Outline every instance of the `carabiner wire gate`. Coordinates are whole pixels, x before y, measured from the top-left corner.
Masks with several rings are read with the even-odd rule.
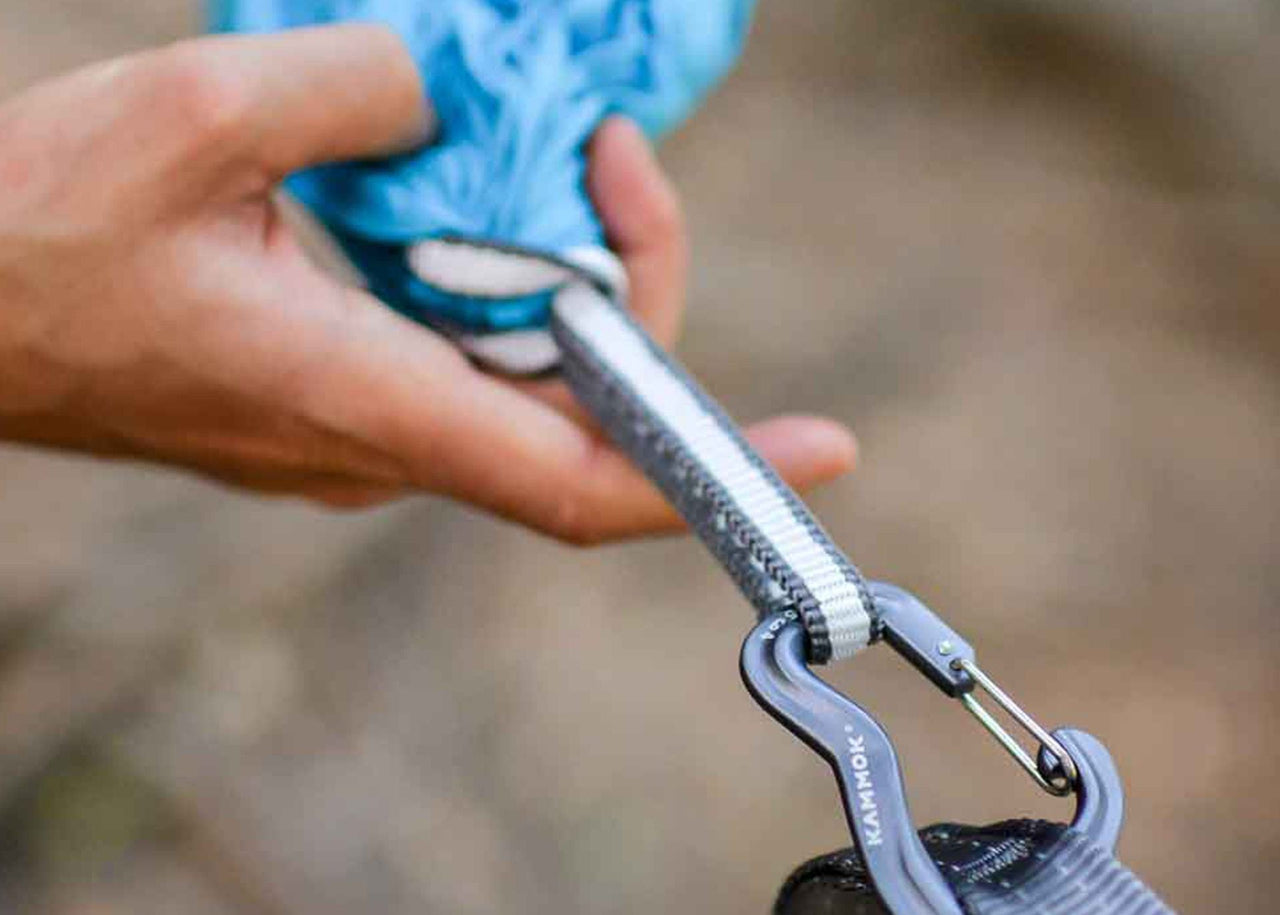
[[[917,598],[899,587],[881,582],[871,582],[869,586],[876,603],[884,640],[948,695],[959,700],[966,708],[1044,791],[1059,797],[1070,795],[1078,781],[1078,768],[1065,747],[1037,722],[976,664],[974,648],[946,624]],[[978,686],[1039,742],[1034,759],[972,694]]]
[[[1039,724],[972,661],[967,659],[956,659],[952,665],[966,673],[1012,717],[1039,742],[1040,748],[1035,761],[1026,751],[970,692],[958,696],[964,706],[1031,777],[1043,790],[1055,796],[1064,797],[1072,792],[1078,780],[1078,769],[1068,752],[1057,739]]]

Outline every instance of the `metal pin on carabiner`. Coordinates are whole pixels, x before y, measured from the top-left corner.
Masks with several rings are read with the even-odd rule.
[[[946,694],[959,700],[966,708],[1044,791],[1061,798],[1072,793],[1078,781],[1078,768],[1067,749],[993,681],[976,663],[974,649],[916,597],[896,586],[873,581],[870,586],[880,617],[884,639]],[[1039,742],[1034,759],[973,695],[975,687],[979,687]]]
[[[1041,749],[1034,761],[1026,751],[970,692],[961,694],[959,698],[964,706],[1031,777],[1045,791],[1055,796],[1063,797],[1071,793],[1078,779],[1077,768],[1070,755],[1057,739],[1039,724],[973,662],[967,659],[955,659],[953,668],[965,672],[1012,717],[1038,741]]]

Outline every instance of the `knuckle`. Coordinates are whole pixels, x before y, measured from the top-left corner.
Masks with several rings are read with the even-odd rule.
[[[386,24],[375,22],[348,22],[339,27],[345,30],[348,40],[353,43],[358,42],[368,47],[371,52],[385,59],[392,56],[405,54],[407,50],[403,40],[399,38],[395,30]]]
[[[601,528],[594,523],[592,514],[579,492],[575,490],[570,490],[557,498],[553,505],[548,531],[554,538],[567,545],[585,548],[599,545],[603,539]]]
[[[182,132],[185,139],[201,147],[225,141],[235,136],[249,120],[252,102],[248,85],[234,67],[229,66],[205,40],[196,40],[178,44],[153,54],[149,73],[158,106],[174,127]]]

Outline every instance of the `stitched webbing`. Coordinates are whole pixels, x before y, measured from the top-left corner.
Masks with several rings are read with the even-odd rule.
[[[981,827],[940,824],[921,830],[921,838],[946,880],[951,884],[967,915],[1172,915],[1172,909],[1108,852],[1069,827],[1037,820],[1012,820]],[[886,909],[876,896],[858,850],[852,848],[811,860],[797,868],[781,889],[773,912],[778,915],[885,915]]]
[[[762,615],[790,608],[803,620],[810,660],[819,663],[853,655],[876,635],[873,601],[858,571],[834,545],[805,506],[744,439],[731,419],[602,289],[624,299],[625,271],[605,249],[580,249],[559,257],[442,237],[419,247],[419,257],[402,268],[415,274],[418,284],[465,297],[484,293],[473,305],[490,307],[503,296],[542,297],[552,300],[550,328],[566,380],[619,446],[653,480],[728,571]],[[452,333],[477,358],[502,364],[526,364],[545,349],[535,340],[515,339],[513,333],[471,338]]]
[[[809,658],[818,663],[850,656],[869,643],[874,633],[873,604],[861,575],[835,545],[801,501],[745,440],[735,424],[683,369],[626,314],[593,286],[573,283],[558,294],[553,307],[552,330],[561,349],[563,374],[577,396],[593,413],[612,438],[657,485],[716,556],[762,615],[788,606],[796,610],[806,628]]]

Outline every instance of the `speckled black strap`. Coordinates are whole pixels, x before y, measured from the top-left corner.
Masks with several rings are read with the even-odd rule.
[[[972,915],[1170,915],[1172,910],[1109,852],[1074,830],[1066,827],[1049,845],[995,845],[957,874],[956,891],[965,910]]]
[[[941,824],[920,831],[921,839],[968,915],[1172,915],[1172,910],[1107,851],[1070,827],[1038,820],[1013,820],[982,827]],[[775,906],[775,915],[888,915],[876,894],[857,850],[852,848],[811,860],[797,868],[782,887]]]

